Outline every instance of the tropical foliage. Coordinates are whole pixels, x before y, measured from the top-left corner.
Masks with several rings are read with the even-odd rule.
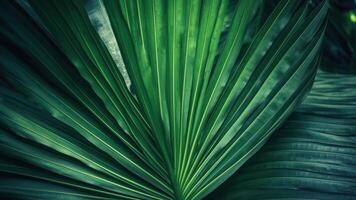
[[[312,93],[265,147],[235,174],[238,169],[264,145],[269,137],[297,107],[313,84],[320,58],[320,51],[327,22],[328,1],[308,1],[282,0],[270,7],[266,1],[232,0],[78,0],[71,1],[45,0],[14,1],[3,0],[0,4],[0,73],[0,158],[0,192],[2,197],[20,199],[196,199],[208,198],[223,199],[245,198],[249,199],[268,198],[301,198],[299,190],[288,192],[299,185],[320,189],[320,193],[334,189],[336,197],[352,198],[355,179],[342,177],[347,173],[354,174],[352,170],[355,144],[347,138],[354,129],[354,104],[343,105],[354,100],[356,94],[351,89],[354,76],[341,83],[340,79],[320,73]],[[89,9],[93,5],[97,6],[101,20],[100,24]],[[104,25],[110,40],[100,31],[98,25]],[[326,130],[319,130],[330,123],[338,124]],[[311,172],[301,172],[304,167],[310,167]],[[319,183],[313,179],[320,178],[326,181]],[[316,158],[321,162],[307,162]],[[325,152],[335,152],[327,157]],[[255,193],[262,188],[265,193]],[[344,96],[343,88],[349,92]],[[330,97],[333,101],[323,102]],[[277,188],[278,194],[270,188]],[[278,190],[282,185],[286,190]],[[329,110],[330,105],[337,107]]]

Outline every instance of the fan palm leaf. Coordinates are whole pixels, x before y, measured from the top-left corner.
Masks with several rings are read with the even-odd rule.
[[[1,75],[1,101],[0,110],[2,163],[0,169],[9,184],[0,186],[3,196],[33,199],[59,198],[136,199],[201,199],[218,187],[249,159],[266,141],[269,136],[295,108],[312,85],[319,59],[319,51],[326,23],[327,3],[322,1],[316,5],[301,1],[281,1],[257,31],[252,24],[260,3],[247,0],[240,0],[233,4],[228,0],[189,0],[101,1],[119,48],[128,77],[119,68],[92,23],[85,7],[86,1],[29,0],[30,7],[11,1],[0,1],[1,39],[0,55]],[[132,86],[127,87],[127,78]]]

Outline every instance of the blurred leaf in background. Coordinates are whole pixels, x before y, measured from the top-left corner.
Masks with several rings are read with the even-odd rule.
[[[322,66],[324,70],[347,73],[351,72],[354,73],[356,72],[356,0],[331,0],[330,3],[329,21],[328,26],[326,32],[326,38],[323,45],[324,55],[322,62]]]

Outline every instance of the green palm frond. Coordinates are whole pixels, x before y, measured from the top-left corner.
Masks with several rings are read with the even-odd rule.
[[[250,160],[240,170],[218,189],[213,197],[220,197],[224,199],[319,199],[332,200],[339,199],[348,200],[355,199],[356,193],[356,161],[356,90],[356,75],[335,74],[319,71],[312,89],[303,103],[284,124],[282,128],[276,132],[261,150]]]
[[[1,84],[0,92],[1,154],[0,170],[4,178],[0,187],[1,195],[9,198],[42,199],[201,199],[210,193],[228,178],[250,158],[266,141],[270,135],[295,108],[312,85],[319,59],[319,50],[326,24],[327,2],[323,1],[316,5],[303,1],[281,1],[261,26],[253,25],[260,1],[240,0],[234,3],[229,0],[136,0],[113,1],[105,0],[101,2],[118,45],[128,77],[124,76],[90,20],[86,8],[86,1],[29,0],[29,6],[6,0],[0,2],[1,38],[0,56]],[[128,78],[132,86],[127,87]]]

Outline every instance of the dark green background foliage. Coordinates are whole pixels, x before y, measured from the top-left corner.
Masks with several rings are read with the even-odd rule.
[[[1,0],[0,8],[0,197],[7,199],[262,199],[353,199],[355,194],[356,173],[355,169],[356,79],[354,73],[354,10],[337,1],[314,1],[188,0],[17,0]],[[320,62],[324,68],[316,73]]]

